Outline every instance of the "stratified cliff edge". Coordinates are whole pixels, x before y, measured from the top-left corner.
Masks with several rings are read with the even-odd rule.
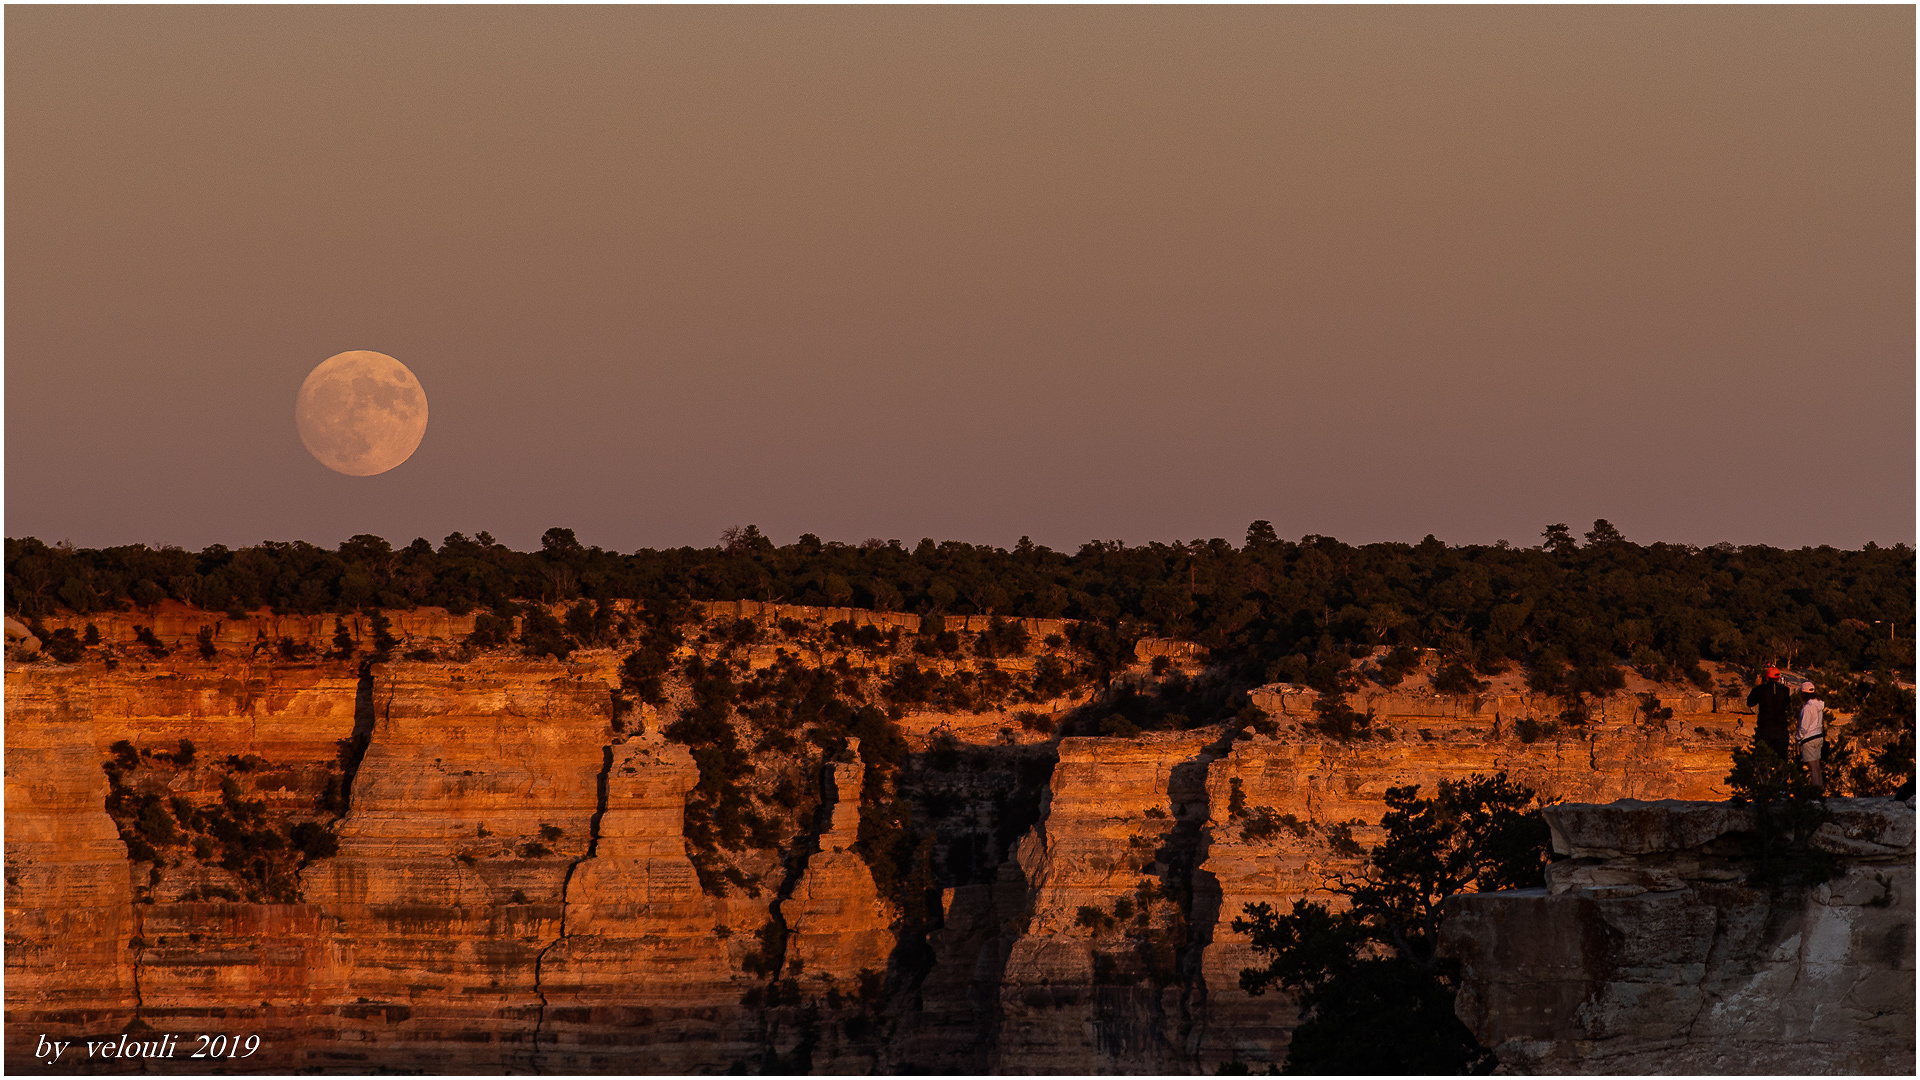
[[[1375,842],[1385,789],[1503,769],[1548,799],[1711,798],[1751,720],[1703,694],[1662,694],[1673,717],[1656,721],[1627,703],[1575,727],[1550,724],[1559,707],[1499,688],[1474,699],[1432,693],[1418,680],[1354,703],[1375,713],[1372,738],[1344,741],[1314,728],[1310,694],[1274,687],[1252,695],[1272,723],[1063,738],[1049,734],[1093,689],[1070,677],[1059,626],[1028,619],[1029,645],[904,651],[897,615],[713,604],[675,662],[699,661],[700,681],[673,675],[658,707],[622,697],[619,651],[585,648],[560,663],[460,647],[476,621],[428,611],[391,614],[394,660],[373,662],[352,647],[375,636],[367,620],[235,618],[183,610],[95,618],[114,662],[9,664],[7,675],[7,1052],[16,1071],[33,1069],[36,1038],[146,1031],[261,1035],[261,1050],[227,1069],[610,1072],[862,1071],[1190,1073],[1282,1061],[1294,1015],[1284,995],[1249,997],[1237,987],[1251,947],[1228,926],[1247,903],[1330,896],[1320,884]],[[665,739],[669,724],[706,709],[749,758],[734,776],[713,743]],[[1131,678],[1184,677],[1202,669],[1192,650],[1144,642]],[[885,686],[896,705],[863,739],[838,735]],[[738,805],[695,794],[704,779],[725,774]],[[335,660],[302,658],[342,634]],[[140,1063],[94,1060],[84,1067],[124,1072]],[[948,636],[989,632],[958,621]]]
[[[1568,859],[1552,864],[1546,888],[1450,897],[1442,947],[1464,964],[1458,1013],[1511,1073],[1611,1073],[1912,1074],[1915,1068],[1914,867],[1915,814],[1912,803],[1883,799],[1832,799],[1832,818],[1814,834],[1812,846],[1839,856],[1839,873],[1817,886],[1750,885],[1753,864],[1739,838],[1756,829],[1752,810],[1723,803],[1624,800],[1607,805],[1564,804],[1546,809],[1556,847]]]

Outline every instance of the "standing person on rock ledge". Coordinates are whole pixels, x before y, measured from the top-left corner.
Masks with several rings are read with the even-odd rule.
[[[1822,760],[1824,744],[1824,702],[1818,695],[1814,683],[1808,682],[1802,685],[1804,703],[1799,713],[1796,736],[1801,758],[1808,769],[1813,784],[1824,792],[1824,784]]]
[[[1755,739],[1772,749],[1782,762],[1790,761],[1788,719],[1791,691],[1780,681],[1778,667],[1769,665],[1746,699],[1748,706],[1757,708],[1757,716]]]

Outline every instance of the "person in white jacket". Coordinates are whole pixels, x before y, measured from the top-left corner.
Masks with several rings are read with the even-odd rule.
[[[1824,701],[1819,697],[1813,683],[1803,683],[1801,688],[1805,698],[1799,714],[1796,737],[1801,759],[1807,766],[1813,783],[1824,792],[1822,761],[1824,742]]]

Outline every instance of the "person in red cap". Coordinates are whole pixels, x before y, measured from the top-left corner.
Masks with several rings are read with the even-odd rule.
[[[1792,691],[1779,680],[1779,669],[1770,664],[1747,697],[1747,704],[1757,710],[1755,740],[1770,747],[1783,763],[1789,760],[1790,737],[1788,719]]]

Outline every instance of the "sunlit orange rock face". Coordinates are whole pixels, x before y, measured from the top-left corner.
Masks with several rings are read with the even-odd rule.
[[[1309,694],[1257,692],[1277,731],[1236,741],[1220,727],[1136,736],[1052,739],[1005,711],[907,714],[900,724],[914,753],[902,775],[936,875],[885,893],[858,849],[867,776],[856,749],[814,764],[792,836],[758,856],[758,887],[704,887],[682,829],[701,750],[661,738],[685,687],[660,714],[645,706],[616,725],[617,650],[585,650],[562,662],[454,652],[474,620],[430,612],[390,613],[401,655],[429,648],[436,660],[285,660],[280,638],[332,648],[334,617],[263,622],[172,610],[92,618],[119,665],[9,664],[7,675],[7,1050],[16,1071],[32,1070],[36,1037],[154,1031],[261,1034],[262,1048],[233,1068],[684,1072],[810,1068],[821,1071],[1194,1072],[1283,1060],[1294,1011],[1282,995],[1245,996],[1237,976],[1255,957],[1230,924],[1248,903],[1331,897],[1324,884],[1376,840],[1386,789],[1503,770],[1552,801],[1714,797],[1745,718],[1706,695],[1671,696],[1672,720],[1648,723],[1630,707],[1557,731],[1535,724],[1547,705],[1497,693],[1475,703],[1412,690],[1377,697],[1374,738],[1344,742],[1309,730]],[[106,806],[150,797],[176,814],[227,815],[241,840],[201,858],[182,840],[135,863]],[[304,825],[336,839],[305,854],[258,838]],[[171,653],[161,658],[136,642],[135,627],[148,627]],[[927,898],[929,919],[904,919],[900,897]],[[199,628],[214,625],[212,659],[199,658]],[[368,640],[363,617],[340,625]],[[1063,715],[1071,694],[1040,711]]]
[[[126,850],[103,806],[108,789],[93,741],[94,719],[85,677],[71,671],[26,678],[9,671],[6,689],[6,1002],[9,1058],[20,1063],[27,1026],[56,1038],[121,1028],[132,1018],[135,1005],[134,963],[128,943],[135,929]]]
[[[893,918],[889,905],[882,901],[864,861],[852,849],[857,839],[863,767],[855,763],[834,762],[827,767],[834,797],[827,807],[829,819],[790,898],[781,902],[781,913],[791,934],[787,947],[790,965],[797,960],[801,971],[857,972],[884,973],[894,942],[890,928]],[[857,759],[857,740],[847,754]]]

